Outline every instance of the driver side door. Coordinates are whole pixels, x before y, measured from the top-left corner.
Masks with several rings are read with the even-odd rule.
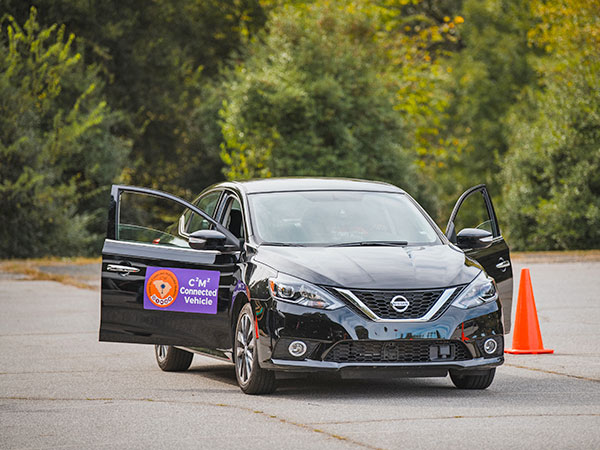
[[[163,192],[130,186],[112,186],[107,234],[102,253],[102,271],[100,341],[174,345],[212,349],[231,347],[230,324],[228,314],[231,302],[231,290],[237,285],[239,242],[229,231],[201,209],[179,198]],[[197,231],[185,223],[192,215],[201,219],[196,221],[223,234],[230,245],[219,250],[191,249],[189,233]]]
[[[483,230],[490,233],[485,247],[479,248],[461,248],[469,257],[477,261],[496,282],[503,311],[505,333],[509,333],[511,329],[511,322],[513,287],[513,275],[509,248],[501,233],[490,195],[485,185],[477,185],[464,192],[456,203],[449,220],[446,230],[446,235],[453,244],[457,245],[458,241],[457,236],[463,230],[467,228]]]

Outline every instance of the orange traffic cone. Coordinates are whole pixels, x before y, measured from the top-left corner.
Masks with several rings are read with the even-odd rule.
[[[529,269],[523,268],[521,273],[516,316],[513,338],[513,348],[504,350],[506,353],[515,354],[536,354],[553,353],[555,350],[548,349],[544,349],[537,315],[530,276]]]

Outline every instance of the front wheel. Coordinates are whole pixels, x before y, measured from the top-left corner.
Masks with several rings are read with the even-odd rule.
[[[243,392],[247,394],[266,394],[274,392],[276,388],[275,376],[273,372],[265,369],[261,368],[258,362],[257,347],[257,341],[255,336],[254,315],[250,304],[246,303],[242,308],[238,317],[235,331],[234,348],[234,357],[236,376],[239,385]]]
[[[155,354],[156,360],[160,368],[164,371],[184,371],[188,369],[191,364],[193,357],[193,353],[178,349],[172,346],[166,345],[155,345]]]
[[[475,374],[461,374],[460,371],[450,371],[450,376],[452,381],[457,388],[462,389],[482,390],[490,386],[495,376],[495,368],[494,368]]]

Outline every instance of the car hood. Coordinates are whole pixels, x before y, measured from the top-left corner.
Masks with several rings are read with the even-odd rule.
[[[373,246],[349,247],[276,247],[263,245],[258,248],[254,259],[276,270],[316,284],[337,287],[363,289],[418,289],[444,287],[468,283],[474,279],[481,269],[477,263],[465,257],[464,253],[448,245],[420,246],[389,246],[385,247]]]

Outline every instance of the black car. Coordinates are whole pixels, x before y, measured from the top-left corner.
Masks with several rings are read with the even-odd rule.
[[[187,370],[195,352],[234,362],[239,387],[248,394],[270,393],[276,388],[276,372],[332,371],[344,377],[390,376],[395,377],[447,376],[458,388],[485,389],[492,383],[496,367],[503,363],[504,334],[510,330],[512,295],[512,272],[509,250],[501,234],[488,191],[484,185],[475,186],[459,197],[444,235],[425,211],[405,191],[386,183],[347,179],[291,178],[221,183],[207,188],[192,204],[170,194],[144,188],[116,185],[112,187],[107,234],[103,248],[100,341],[154,344],[158,365],[165,371]]]

